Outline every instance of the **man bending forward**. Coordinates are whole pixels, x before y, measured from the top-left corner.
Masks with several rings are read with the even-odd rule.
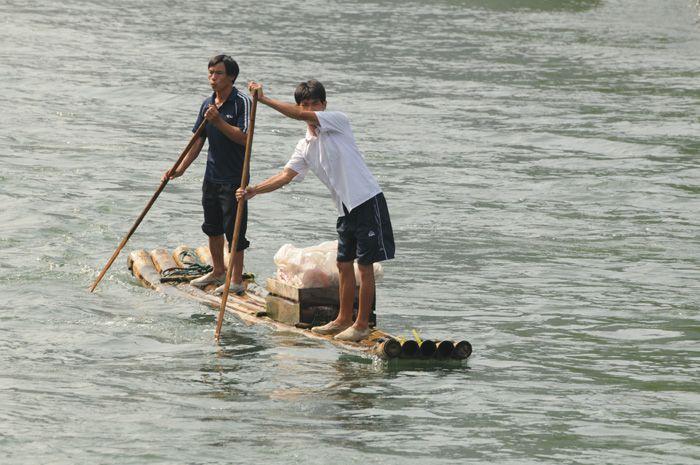
[[[321,334],[333,334],[338,340],[359,341],[371,334],[368,325],[375,288],[375,281],[373,263],[393,258],[395,249],[392,228],[385,198],[377,182],[366,165],[363,156],[357,147],[348,117],[344,113],[336,111],[325,111],[327,106],[325,89],[321,83],[315,80],[299,83],[294,94],[296,105],[279,101],[263,95],[262,85],[254,82],[249,83],[250,93],[258,90],[259,101],[288,117],[307,122],[306,136],[299,141],[293,154],[283,171],[255,185],[237,191],[236,197],[251,199],[255,195],[274,191],[294,180],[301,181],[310,168],[329,190],[338,211],[337,226],[338,240],[337,263],[339,274],[340,309],[337,318],[326,325],[312,328],[314,332]],[[353,305],[356,286],[354,268],[355,259],[358,263],[360,279],[360,298],[357,318],[353,323]]]

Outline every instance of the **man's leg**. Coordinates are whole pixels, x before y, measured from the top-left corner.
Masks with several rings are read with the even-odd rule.
[[[373,198],[356,207],[345,215],[353,220],[339,219],[338,233],[341,238],[348,238],[346,242],[354,244],[354,249],[342,248],[345,254],[352,253],[352,257],[357,258],[360,277],[360,290],[358,316],[352,327],[334,337],[339,340],[359,341],[369,336],[371,332],[369,325],[372,303],[375,291],[374,263],[393,258],[394,249],[392,232],[385,200],[381,193]],[[347,226],[341,231],[341,226]]]
[[[212,257],[213,269],[215,275],[218,276],[222,274],[225,274],[228,268],[228,263],[225,263],[224,256],[224,235],[219,236],[209,236],[209,246]],[[234,258],[232,282],[237,283],[241,283],[242,279],[243,266],[244,262],[244,251],[237,251]]]
[[[224,274],[228,269],[230,256],[226,258],[224,251],[224,236],[227,243],[227,250],[231,250],[238,204],[235,198],[235,191],[238,186],[237,184],[227,184],[222,186],[218,194],[218,199],[221,210],[221,222],[226,235],[221,237],[221,246],[217,249],[221,251],[221,262],[223,265]],[[230,290],[239,293],[241,289],[244,260],[244,250],[238,250],[234,253],[233,260],[232,273]],[[239,231],[237,248],[247,248],[249,243],[246,237],[247,223],[247,206],[244,202],[244,209]],[[223,285],[214,291],[215,294],[222,293],[224,289]],[[214,260],[213,253],[211,258]]]
[[[348,262],[337,262],[339,273],[339,299],[340,307],[338,317],[333,321],[338,324],[345,326],[352,324],[353,318],[353,306],[354,302],[356,285],[353,260]]]
[[[224,263],[223,253],[224,241],[224,234],[217,236],[209,236],[209,248],[212,258],[213,270],[214,276],[219,276],[226,273],[226,266]]]
[[[231,282],[237,284],[242,284],[242,277],[244,261],[244,251],[237,251],[234,255],[232,277]]]
[[[312,327],[312,331],[318,334],[329,335],[334,335],[347,329],[353,325],[353,307],[355,291],[355,287],[354,261],[336,261],[339,272],[339,298],[340,306],[338,316],[332,321],[324,325]]]
[[[191,280],[190,284],[196,287],[202,288],[202,289],[211,284],[220,285],[225,281],[226,271],[226,265],[224,264],[223,253],[224,235],[215,235],[213,236],[208,236],[210,253],[212,258],[212,271],[198,278]]]
[[[370,313],[371,315],[371,306],[375,291],[375,281],[373,264],[366,265],[358,264],[360,279],[359,306],[357,319],[354,324],[354,327],[359,330],[364,330],[368,328]]]
[[[373,265],[358,265],[360,273],[360,293],[358,315],[354,324],[335,336],[335,339],[347,341],[359,341],[369,336],[371,332],[369,328],[369,318],[371,311],[372,300],[374,293],[374,280]],[[353,286],[351,296],[347,301],[350,315],[352,315],[352,303],[354,295],[354,272],[351,261],[349,269],[353,276],[352,282]],[[341,298],[348,298],[349,290],[345,287],[341,293]],[[344,301],[341,300],[341,306]]]
[[[242,280],[244,257],[244,251],[237,251],[233,256],[232,274],[229,289],[229,291],[239,295],[243,294],[245,289],[242,284]],[[228,261],[230,260],[230,256],[226,259],[223,250],[221,261],[225,262],[224,267],[224,272],[223,276],[225,277],[228,269]],[[216,295],[222,294],[225,290],[225,281],[212,292]]]

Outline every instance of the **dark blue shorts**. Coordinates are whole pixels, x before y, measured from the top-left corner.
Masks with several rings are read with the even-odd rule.
[[[202,203],[204,214],[204,221],[202,225],[202,231],[208,236],[218,236],[225,234],[229,244],[230,249],[232,240],[237,209],[237,201],[235,197],[235,191],[241,184],[220,184],[214,183],[204,180],[202,188]],[[237,250],[242,251],[249,247],[250,243],[245,237],[247,228],[247,202],[245,202],[241,225],[238,239]]]
[[[384,195],[381,193],[348,212],[345,208],[345,216],[339,217],[337,221],[338,243],[337,261],[342,262],[357,260],[359,264],[368,265],[377,262],[394,258],[395,248],[392,227],[386,202]]]

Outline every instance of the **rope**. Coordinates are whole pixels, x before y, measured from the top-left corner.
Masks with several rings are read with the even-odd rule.
[[[162,271],[160,281],[161,283],[176,282],[188,282],[205,274],[213,270],[212,266],[202,263],[198,256],[191,249],[185,249],[179,252],[179,262],[187,266],[183,267],[174,267],[166,269]]]
[[[188,266],[185,267],[174,267],[166,269],[161,272],[160,283],[173,283],[188,282],[204,275],[212,271],[213,267],[202,262],[198,256],[191,249],[185,249],[180,252],[178,257],[180,262]],[[255,277],[253,273],[245,272],[242,276],[244,280],[248,280],[254,282]]]
[[[174,282],[188,282],[196,278],[200,277],[209,272],[212,271],[213,267],[209,265],[204,265],[197,263],[193,263],[184,268],[180,267],[174,267],[166,269],[162,271],[160,281],[161,283]]]

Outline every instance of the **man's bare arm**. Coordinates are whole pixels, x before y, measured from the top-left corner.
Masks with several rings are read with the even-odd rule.
[[[258,92],[258,101],[272,108],[286,116],[295,119],[305,121],[317,126],[319,125],[319,121],[316,112],[304,110],[298,105],[280,101],[268,97],[263,94],[262,84],[252,82],[248,84],[251,94],[256,88]]]
[[[256,195],[259,194],[271,192],[280,188],[292,181],[296,177],[298,173],[289,168],[285,168],[282,172],[272,176],[254,186],[249,186],[244,190],[240,187],[236,192],[236,196],[238,200],[244,197],[249,200]]]
[[[167,171],[164,175],[162,179],[168,178],[171,179],[181,176],[198,156],[202,150],[206,137],[199,137],[195,142],[185,157],[178,166],[173,169]]]

